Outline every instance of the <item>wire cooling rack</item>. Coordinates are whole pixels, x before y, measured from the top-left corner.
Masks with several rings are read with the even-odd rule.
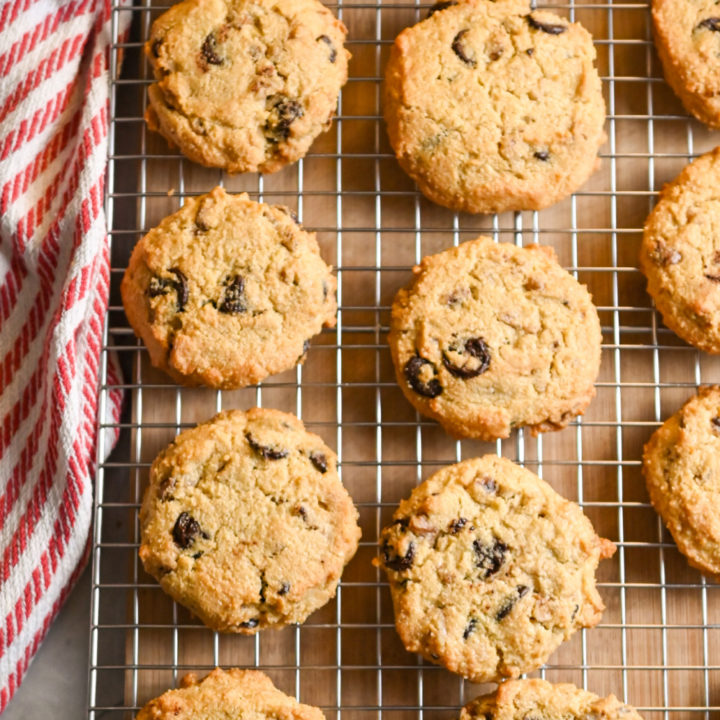
[[[426,14],[420,4],[341,1],[330,6],[350,28],[351,77],[341,96],[337,121],[305,159],[275,175],[230,177],[190,164],[143,126],[148,71],[140,49],[151,22],[165,7],[149,2],[113,9],[112,86],[107,207],[112,245],[112,292],[104,339],[100,408],[107,406],[109,353],[118,354],[124,371],[125,409],[120,424],[99,429],[120,431],[119,446],[104,460],[108,433],[101,432],[94,521],[89,681],[89,718],[129,718],[149,699],[177,684],[186,670],[204,672],[217,665],[263,668],[283,690],[322,708],[329,720],[450,720],[480,689],[404,651],[393,628],[390,597],[382,575],[370,565],[379,530],[411,487],[443,464],[494,450],[537,471],[562,493],[580,503],[600,533],[618,543],[617,555],[602,565],[598,577],[607,609],[598,628],[577,633],[539,674],[552,681],[568,681],[636,705],[646,718],[709,718],[720,714],[720,610],[718,586],[687,566],[649,504],[639,468],[642,445],[659,423],[704,383],[720,381],[718,362],[684,345],[661,325],[646,295],[636,260],[642,225],[660,187],[691,158],[713,146],[713,136],[686,115],[665,84],[652,46],[649,7],[644,3],[573,2],[553,6],[593,31],[609,115],[601,168],[579,193],[547,211],[486,217],[458,215],[428,203],[398,169],[388,145],[380,115],[381,76],[389,48],[397,32]],[[261,404],[294,412],[338,451],[343,480],[359,508],[364,537],[357,555],[346,570],[336,599],[301,626],[248,638],[214,635],[166,597],[138,563],[138,508],[151,459],[177,432],[226,408]],[[417,416],[394,382],[386,338],[391,300],[419,258],[482,233],[500,240],[553,245],[562,264],[589,286],[599,309],[604,331],[603,362],[597,396],[586,415],[564,430],[534,439],[522,431],[494,445],[452,440],[433,423]],[[131,249],[141,235],[191,195],[206,192],[219,183],[257,198],[295,207],[307,227],[316,230],[325,257],[338,268],[338,326],[314,341],[306,365],[238,393],[180,388],[149,366],[147,355],[127,326],[117,290]],[[120,13],[133,14],[131,39],[119,43],[117,30]]]

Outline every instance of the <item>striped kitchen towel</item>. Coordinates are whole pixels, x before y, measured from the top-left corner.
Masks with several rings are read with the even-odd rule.
[[[96,441],[97,391],[103,324],[108,302],[109,256],[103,200],[106,171],[110,48],[113,27],[123,37],[131,13],[113,11],[110,1],[0,0],[0,712],[5,708],[80,571],[88,554]],[[119,391],[111,393],[107,420],[118,420],[122,398]]]

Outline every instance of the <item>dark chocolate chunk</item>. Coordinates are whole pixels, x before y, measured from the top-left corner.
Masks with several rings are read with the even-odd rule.
[[[259,625],[259,621],[257,618],[253,618],[245,622],[240,623],[238,627],[250,629],[257,627]]]
[[[399,572],[409,569],[413,563],[415,552],[415,544],[411,541],[408,546],[407,553],[403,556],[393,553],[391,546],[385,541],[382,546],[383,560],[383,564],[390,569]]]
[[[553,35],[558,35],[564,33],[567,29],[567,25],[544,23],[537,20],[529,13],[526,17],[530,26],[535,29]]]
[[[450,346],[447,352],[443,352],[443,365],[453,376],[464,379],[469,379],[480,375],[488,370],[490,363],[490,350],[482,337],[465,340]],[[453,356],[460,356],[458,361]]]
[[[427,18],[431,17],[435,13],[441,11],[457,4],[457,0],[445,0],[435,3],[428,11]]]
[[[473,633],[476,627],[477,623],[477,618],[471,618],[468,624],[465,628],[463,634],[463,640],[467,640],[469,636]]]
[[[463,38],[470,30],[466,28],[467,29],[460,30],[455,36],[452,42],[451,47],[453,51],[461,61],[474,68],[477,64],[475,59],[467,55],[463,43]]]
[[[253,450],[267,460],[277,460],[285,458],[289,455],[289,450],[282,448],[278,448],[262,445],[255,440],[250,433],[246,433],[246,439]]]
[[[291,586],[289,582],[283,582],[281,585],[280,589],[277,591],[277,595],[282,596],[286,595],[289,591]]]
[[[297,119],[304,115],[304,109],[300,103],[285,96],[281,95],[273,95],[267,99],[267,105],[269,112],[268,118],[265,125],[265,134],[267,139],[271,142],[278,143],[285,140],[289,137],[291,124]]]
[[[193,559],[198,559],[204,554],[203,551],[200,551],[192,555]]]
[[[218,306],[218,311],[228,314],[239,314],[247,311],[247,307],[246,298],[244,292],[244,280],[242,276],[238,274],[229,282],[229,277],[226,281],[226,284],[221,301]]]
[[[508,597],[498,611],[495,617],[498,622],[502,621],[506,617],[508,616],[517,603],[519,599],[528,593],[529,589],[527,586],[521,585],[517,587],[517,594]]]
[[[442,393],[442,387],[437,377],[437,369],[434,364],[418,355],[415,355],[407,361],[404,367],[404,374],[407,381],[413,390],[420,395],[431,398],[436,397]],[[420,374],[424,366],[429,366],[433,371],[434,377],[427,381],[421,379]]]
[[[705,19],[698,24],[695,29],[704,28],[716,32],[720,31],[720,17],[710,17]]]
[[[508,548],[506,544],[496,538],[492,546],[485,545],[479,540],[473,541],[473,547],[477,558],[476,565],[481,571],[481,577],[485,579],[498,572],[504,561],[505,554]]]
[[[539,151],[535,151],[534,153],[534,157],[539,160],[545,162],[549,160],[549,152],[546,150],[541,150]]]
[[[215,33],[210,32],[206,37],[202,44],[201,51],[202,56],[207,63],[215,65],[221,65],[224,59],[217,55],[217,38]]]
[[[460,517],[452,522],[450,526],[450,530],[451,534],[457,534],[467,523],[467,518]]]
[[[317,38],[317,41],[321,41],[327,44],[329,48],[329,59],[330,63],[335,63],[337,56],[337,52],[334,45],[332,41],[328,36],[323,34]]]
[[[173,541],[182,549],[186,549],[192,545],[199,534],[205,538],[209,537],[202,531],[198,522],[187,512],[182,512],[178,517],[172,531]]]
[[[151,46],[151,53],[155,58],[159,58],[159,50],[164,40],[157,38],[152,41]]]
[[[309,456],[310,460],[317,470],[323,474],[327,472],[328,467],[327,463],[327,459],[324,453],[318,452],[311,452]]]

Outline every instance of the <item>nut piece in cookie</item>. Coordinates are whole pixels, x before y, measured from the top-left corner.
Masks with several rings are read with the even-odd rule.
[[[720,579],[720,386],[704,386],[658,429],[645,446],[643,458],[643,472],[652,504],[663,520],[680,550],[691,565],[710,576]]]
[[[488,441],[508,437],[513,428],[528,426],[533,433],[561,429],[586,408],[595,393],[594,382],[599,370],[602,338],[599,319],[586,288],[559,266],[551,249],[535,246],[523,248],[482,237],[424,259],[414,270],[414,282],[398,292],[393,304],[389,340],[398,382],[406,397],[418,411],[439,421],[448,432],[459,437],[477,437]]]
[[[720,10],[714,0],[699,0],[689,3],[685,0],[652,0],[652,13],[655,45],[663,67],[665,78],[688,112],[707,125],[716,128],[720,127]]]
[[[606,138],[603,131],[605,112],[600,79],[594,64],[596,55],[590,34],[581,26],[545,10],[531,10],[528,0],[466,0],[459,2],[453,0],[436,3],[422,21],[397,35],[385,72],[384,113],[390,142],[401,166],[430,200],[455,210],[483,213],[546,208],[578,189],[596,168],[598,150]]]
[[[151,362],[182,384],[236,389],[256,383],[268,376],[291,368],[305,360],[310,338],[336,323],[335,278],[321,257],[315,235],[301,228],[287,208],[251,201],[246,194],[228,195],[220,186],[207,195],[188,199],[180,210],[165,219],[135,246],[120,288],[129,323],[148,348]]]
[[[539,668],[559,645],[578,629],[598,624],[604,607],[594,580],[599,561],[614,554],[615,544],[598,536],[579,506],[565,499],[533,473],[497,455],[488,455],[443,468],[413,490],[409,498],[401,502],[390,523],[381,533],[379,555],[375,563],[386,571],[393,600],[396,628],[408,652],[415,652],[474,682],[496,682]]]
[[[503,682],[495,692],[475,698],[461,710],[460,720],[485,720],[491,718],[502,720],[588,720],[592,719],[613,720],[643,720],[635,709],[622,703],[613,695],[603,698],[569,683],[555,684],[539,679],[527,679]]]
[[[720,147],[699,157],[684,168],[677,178],[663,187],[657,204],[646,220],[640,254],[640,268],[647,279],[647,289],[667,326],[688,343],[706,352],[720,353],[720,206],[717,189],[720,179]]]
[[[209,718],[238,718],[251,717],[255,720],[274,720],[278,718],[292,718],[296,720],[324,720],[325,716],[319,708],[299,703],[295,699],[276,688],[268,676],[259,671],[233,668],[228,670],[217,668],[199,681],[193,673],[182,677],[180,688],[169,690],[146,704],[136,716],[136,720],[201,720]]]
[[[223,168],[230,172],[274,172],[304,156],[317,136],[328,128],[336,109],[339,92],[347,79],[349,53],[343,48],[347,29],[320,1],[312,0],[182,0],[154,21],[145,50],[156,80],[150,85],[146,121],[151,129],[157,131],[192,160],[206,166]]]
[[[334,596],[343,568],[356,552],[360,535],[355,507],[339,479],[336,456],[317,435],[308,432],[295,416],[274,410],[256,408],[245,412],[237,410],[221,413],[211,420],[180,434],[153,462],[140,514],[141,538],[140,557],[147,572],[156,578],[166,592],[200,618],[210,628],[225,632],[252,634],[264,628],[300,623]]]

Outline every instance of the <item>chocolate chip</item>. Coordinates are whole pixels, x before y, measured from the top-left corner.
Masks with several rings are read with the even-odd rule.
[[[257,618],[253,618],[245,622],[240,623],[238,627],[250,629],[257,627],[259,625],[259,621]]]
[[[282,95],[273,95],[265,102],[269,113],[265,126],[265,135],[269,142],[278,143],[287,139],[290,133],[290,125],[297,119],[304,115],[304,111],[302,105],[298,102]]]
[[[469,379],[482,374],[488,370],[490,363],[490,354],[489,349],[483,338],[471,338],[450,346],[447,352],[443,352],[443,365],[453,376],[464,379]],[[458,361],[452,356],[459,356]]]
[[[665,267],[669,265],[673,265],[679,263],[683,257],[680,251],[675,248],[667,246],[665,243],[658,241],[651,253],[651,258],[655,264],[661,267]]]
[[[528,593],[529,589],[527,586],[521,585],[517,587],[517,594],[509,597],[499,609],[495,617],[498,622],[502,621],[510,613],[517,603],[519,599]]]
[[[698,24],[695,29],[704,28],[708,29],[715,32],[720,31],[720,17],[710,17],[705,19]]]
[[[199,534],[205,538],[209,537],[202,531],[198,522],[187,512],[182,512],[178,517],[172,531],[173,541],[182,549],[186,549],[192,545]]]
[[[382,545],[383,559],[383,564],[390,569],[399,572],[409,569],[413,563],[415,552],[415,544],[411,541],[408,546],[407,553],[403,556],[393,554],[392,549],[387,541]]]
[[[535,29],[553,35],[558,35],[564,33],[567,29],[567,25],[544,23],[535,19],[532,15],[528,14],[526,18],[530,26]]]
[[[463,38],[469,31],[467,28],[459,31],[455,36],[452,42],[451,47],[453,51],[461,61],[474,68],[477,64],[476,60],[467,55],[462,42]]]
[[[242,276],[238,274],[228,283],[229,277],[226,281],[226,286],[224,290],[222,299],[218,306],[218,311],[228,314],[239,314],[247,311],[247,305],[246,298],[244,294],[244,280]]]
[[[462,517],[453,521],[450,525],[449,529],[451,534],[457,534],[467,523],[467,519]]]
[[[423,396],[431,398],[436,397],[442,393],[442,387],[436,376],[437,370],[434,364],[428,360],[417,355],[415,355],[408,360],[404,367],[404,374],[408,383],[415,392]],[[426,381],[422,380],[420,376],[421,371],[426,366],[432,368],[434,377]]]
[[[331,39],[326,35],[321,35],[315,40],[321,41],[327,44],[330,50],[329,55],[329,59],[330,63],[335,63],[337,56],[337,52],[333,43]]]
[[[531,58],[534,53],[534,48],[530,47],[525,50],[526,54]]]
[[[192,555],[193,559],[198,559],[204,554],[203,551],[200,551]]]
[[[201,51],[202,56],[207,63],[215,65],[220,65],[223,63],[223,59],[217,55],[217,38],[215,34],[211,32],[206,37],[202,44]]]
[[[485,545],[479,540],[473,541],[473,546],[476,556],[476,566],[481,569],[481,578],[485,579],[498,572],[504,561],[505,554],[508,548],[506,544],[496,538],[492,546]]]
[[[463,633],[463,640],[467,640],[469,636],[473,633],[476,627],[477,623],[477,618],[471,618]]]
[[[445,0],[440,2],[435,3],[428,11],[427,18],[431,17],[435,13],[441,11],[457,4],[457,0]]]
[[[283,582],[281,585],[280,589],[277,591],[277,595],[282,596],[286,595],[289,591],[291,586],[289,582]]]
[[[541,150],[539,151],[535,151],[534,153],[534,157],[539,160],[545,162],[549,160],[549,152],[545,150]]]
[[[318,452],[311,452],[309,456],[312,463],[318,471],[322,473],[326,473],[328,468],[327,463],[327,459],[324,453]]]
[[[151,53],[155,58],[159,58],[159,50],[163,42],[162,39],[157,38],[152,41],[151,46]]]
[[[289,455],[289,450],[282,448],[277,448],[262,445],[255,440],[250,433],[246,433],[246,439],[253,450],[267,460],[277,460],[285,458]]]
[[[171,268],[169,272],[175,274],[175,279],[152,277],[149,283],[147,292],[149,297],[154,298],[158,296],[167,294],[171,290],[176,292],[177,298],[178,312],[182,312],[189,296],[189,290],[186,276],[177,268]]]

